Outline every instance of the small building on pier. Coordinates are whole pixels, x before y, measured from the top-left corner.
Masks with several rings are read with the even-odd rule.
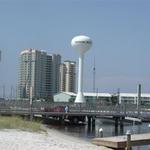
[[[61,93],[56,93],[53,98],[54,100],[54,102],[74,102],[74,101],[76,97],[76,93],[68,92],[59,92]]]

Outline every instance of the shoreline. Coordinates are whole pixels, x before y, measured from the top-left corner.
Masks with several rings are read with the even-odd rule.
[[[60,132],[55,129],[48,128],[45,126],[41,126],[47,131],[45,132],[35,132],[25,131],[14,129],[1,129],[0,132],[0,149],[3,150],[86,150],[84,149],[93,150],[110,150],[110,149],[100,146],[98,146],[94,145],[87,141],[83,140],[79,138],[64,134]]]

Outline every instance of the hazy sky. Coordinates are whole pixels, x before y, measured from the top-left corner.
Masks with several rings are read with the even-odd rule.
[[[0,96],[2,92],[2,85],[6,86],[8,92],[11,85],[15,86],[17,84],[19,60],[19,52],[26,48],[33,48],[45,50],[49,53],[57,53],[61,54],[63,60],[69,59],[70,60],[78,61],[78,54],[71,48],[70,41],[74,36],[83,34],[91,37],[93,41],[93,47],[85,54],[84,83],[85,91],[92,91],[93,87],[93,68],[94,58],[95,56],[96,72],[96,88],[98,88],[99,92],[115,92],[119,87],[122,92],[136,92],[137,84],[141,83],[143,92],[147,92],[150,93],[150,0],[0,0],[0,48],[2,51],[2,60],[0,63]]]

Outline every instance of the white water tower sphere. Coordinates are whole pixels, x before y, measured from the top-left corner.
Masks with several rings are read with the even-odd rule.
[[[82,36],[77,36],[72,39],[71,44],[73,48],[79,52],[79,65],[78,69],[79,67],[78,76],[78,91],[75,101],[75,103],[84,103],[86,102],[84,98],[83,91],[83,67],[84,53],[88,50],[89,50],[92,45],[92,40],[87,36],[80,35]]]
[[[71,43],[72,47],[80,53],[83,54],[84,53],[91,48],[92,44],[92,40],[87,36],[80,35],[82,36],[77,36],[72,39]]]

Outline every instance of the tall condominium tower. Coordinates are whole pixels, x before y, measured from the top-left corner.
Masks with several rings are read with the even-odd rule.
[[[76,84],[75,85],[76,81],[76,62],[67,60],[68,61],[64,61],[64,63],[60,65],[60,91],[73,92],[75,92]]]
[[[53,54],[51,55],[52,61],[52,84],[53,82],[52,87],[52,93],[54,94],[59,92],[60,90],[59,86],[60,88],[60,79],[59,81],[60,74],[60,70],[59,72],[60,68],[61,60],[61,56],[58,54]]]
[[[55,54],[49,55],[44,51],[37,50],[33,49],[24,49],[20,54],[20,66],[18,92],[18,98],[24,98],[28,99],[31,93],[31,88],[32,90],[32,96],[34,99],[43,98],[47,98],[51,96],[58,91],[57,88],[58,83],[59,85],[59,79],[57,79],[57,77],[59,73],[59,67],[61,59],[61,56]]]

